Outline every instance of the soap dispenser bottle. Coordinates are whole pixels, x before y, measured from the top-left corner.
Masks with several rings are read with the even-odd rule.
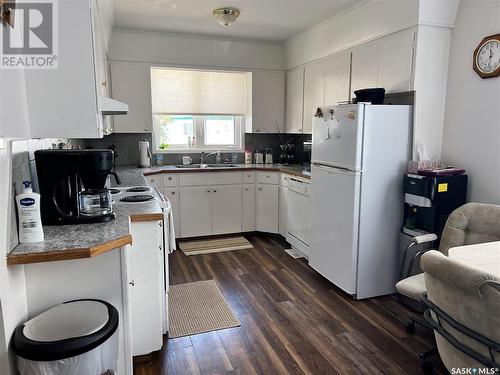
[[[18,209],[18,220],[19,242],[22,243],[34,243],[43,241],[44,239],[43,229],[41,220],[40,209],[40,194],[33,192],[32,187],[32,181],[23,181],[24,188],[22,193],[16,196],[16,201]]]

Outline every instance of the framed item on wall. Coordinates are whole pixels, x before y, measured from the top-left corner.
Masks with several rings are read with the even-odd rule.
[[[500,34],[493,34],[495,35],[486,36],[475,49],[473,57],[473,68],[480,77],[484,79],[496,77],[500,75]]]

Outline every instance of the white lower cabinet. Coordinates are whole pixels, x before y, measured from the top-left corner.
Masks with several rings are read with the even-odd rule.
[[[173,215],[174,223],[174,229],[176,233],[180,234],[180,208],[179,195],[179,191],[177,188],[165,187],[163,189],[163,194],[170,202],[171,207]]]
[[[287,217],[288,195],[288,187],[284,186],[280,186],[279,189],[279,234],[283,236],[286,236],[287,228]]]
[[[216,186],[212,188],[212,234],[216,235],[232,233],[238,233],[242,231],[242,202],[241,185],[230,185],[228,186]]]
[[[164,196],[170,201],[174,217],[175,232],[177,238],[183,238],[257,231],[286,234],[286,186],[280,196],[280,174],[275,172],[252,172],[239,173],[234,172],[201,173],[165,174],[163,179],[161,174],[147,176],[147,183],[161,188]],[[286,177],[282,177],[281,186],[286,182]]]
[[[132,347],[132,352],[134,356],[147,354],[161,349],[163,343],[162,336],[163,315],[162,304],[163,285],[162,281],[163,263],[162,228],[159,221],[152,221],[148,222],[132,222],[131,227],[131,232],[133,239],[132,245],[126,247],[126,258],[127,278],[129,289],[128,294],[129,298]]]
[[[179,202],[180,210],[180,233],[181,237],[207,236],[212,234],[212,194],[213,187],[183,187],[180,191],[180,198]]]
[[[255,184],[248,185],[243,185],[242,190],[242,232],[251,232],[255,230],[255,202],[256,204],[255,195]]]
[[[255,229],[258,231],[273,233],[278,233],[279,229],[279,185],[261,184],[257,184],[256,195],[256,204]]]

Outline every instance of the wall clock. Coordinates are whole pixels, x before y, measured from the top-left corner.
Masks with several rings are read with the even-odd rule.
[[[480,77],[484,79],[500,76],[500,34],[496,34],[485,37],[474,51],[473,64],[473,68]]]

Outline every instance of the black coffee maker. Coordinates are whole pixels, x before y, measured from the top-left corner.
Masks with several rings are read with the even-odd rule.
[[[43,225],[51,225],[104,222],[112,220],[116,217],[112,209],[112,199],[109,190],[105,187],[108,175],[113,175],[119,185],[120,181],[118,174],[113,169],[113,150],[39,150],[35,152],[35,157],[39,188],[41,196],[41,216]]]

